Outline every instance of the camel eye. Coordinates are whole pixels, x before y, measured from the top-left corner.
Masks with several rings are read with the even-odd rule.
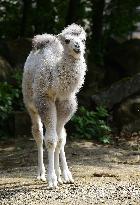
[[[65,43],[68,44],[70,43],[70,40],[69,39],[65,39]]]
[[[82,42],[85,43],[85,39],[83,39]]]

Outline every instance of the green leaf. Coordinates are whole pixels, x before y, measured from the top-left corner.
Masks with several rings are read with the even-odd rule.
[[[83,136],[87,139],[90,139],[95,138],[101,142],[104,143],[108,143],[110,138],[109,137],[110,131],[111,133],[111,128],[107,125],[106,118],[109,115],[107,110],[103,107],[97,107],[96,111],[90,111],[85,108],[83,107],[84,106],[80,107],[77,113],[72,119],[72,120],[74,123],[75,129],[75,133],[72,134],[75,135],[77,138],[79,135],[80,139],[82,135]]]

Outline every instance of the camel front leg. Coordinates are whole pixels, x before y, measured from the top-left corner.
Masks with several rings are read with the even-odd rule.
[[[57,143],[58,138],[57,137],[56,128],[56,124],[57,120],[55,103],[50,99],[45,97],[38,97],[37,100],[37,105],[41,119],[45,126],[46,130],[46,132],[44,138],[45,143],[48,153],[48,173],[47,177],[49,188],[57,187],[57,177],[55,173],[54,164],[54,154]]]
[[[70,171],[68,167],[66,157],[64,148],[66,143],[66,133],[65,128],[62,128],[62,133],[61,135],[63,139],[62,140],[60,152],[60,156],[62,167],[62,173],[64,181],[64,183],[74,183],[74,180]]]
[[[60,180],[61,182],[60,173],[61,175],[59,164],[59,155],[60,153],[60,157],[62,166],[62,174],[65,183],[73,183],[74,181],[72,177],[72,175],[70,171],[69,170],[67,163],[64,149],[66,142],[66,132],[64,126],[70,119],[76,110],[77,106],[77,104],[75,96],[71,96],[68,98],[63,100],[59,100],[56,102],[57,114],[57,129],[58,141],[58,145],[56,149],[57,151],[55,154],[55,168],[57,176]]]

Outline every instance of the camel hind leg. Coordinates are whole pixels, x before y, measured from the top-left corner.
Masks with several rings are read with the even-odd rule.
[[[44,181],[46,181],[45,174],[45,167],[43,161],[43,125],[41,121],[40,117],[36,110],[31,108],[28,108],[28,111],[31,118],[32,124],[32,134],[36,142],[38,151],[38,170],[37,179]]]

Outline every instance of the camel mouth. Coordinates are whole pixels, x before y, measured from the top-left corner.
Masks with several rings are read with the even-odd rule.
[[[76,54],[79,54],[81,52],[80,49],[73,49]]]

